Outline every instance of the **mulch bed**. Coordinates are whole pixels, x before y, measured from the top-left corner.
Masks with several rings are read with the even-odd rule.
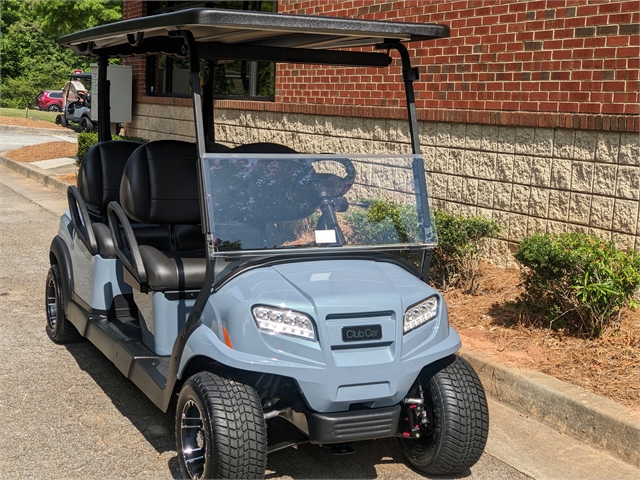
[[[520,311],[510,304],[520,293],[518,270],[504,268],[486,264],[477,295],[467,295],[453,289],[443,293],[449,310],[451,325],[460,333],[464,344],[487,352],[500,363],[536,370],[606,397],[639,412],[640,386],[640,311],[625,309],[621,315],[619,325],[610,327],[598,338],[589,339],[573,335],[562,329],[552,330],[545,327],[528,325]]]

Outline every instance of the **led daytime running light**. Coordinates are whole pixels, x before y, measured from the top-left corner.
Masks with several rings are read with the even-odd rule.
[[[269,333],[290,335],[307,339],[315,340],[315,330],[311,318],[305,314],[298,312],[271,307],[261,306],[253,306],[252,311],[254,319],[259,329]]]
[[[438,299],[436,296],[432,296],[424,301],[410,308],[405,312],[404,319],[404,334],[422,325],[435,318],[438,312]]]

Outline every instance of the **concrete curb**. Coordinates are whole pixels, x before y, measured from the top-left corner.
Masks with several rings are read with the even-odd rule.
[[[35,180],[42,184],[59,192],[66,196],[69,184],[51,176],[45,171],[36,167],[32,166],[27,163],[17,162],[10,159],[1,154],[0,155],[0,164],[5,166],[19,173]]]
[[[77,132],[74,131],[67,128],[63,129],[59,129],[53,128],[49,129],[43,128],[35,128],[18,126],[6,125],[0,125],[0,131],[8,131],[17,133],[21,133],[49,135],[77,136]]]
[[[619,459],[636,467],[640,467],[640,415],[608,399],[539,372],[496,364],[488,355],[481,351],[463,348],[460,353],[474,368],[478,374],[487,394],[501,402],[565,434],[590,445],[597,449],[605,450]]]

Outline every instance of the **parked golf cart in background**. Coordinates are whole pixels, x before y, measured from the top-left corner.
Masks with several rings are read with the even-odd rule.
[[[446,37],[450,32],[446,26],[208,9],[191,9],[105,25],[60,38],[61,44],[98,61],[99,142],[87,152],[78,175],[78,187],[69,187],[69,208],[50,247],[51,268],[46,283],[47,333],[54,342],[65,343],[85,336],[164,412],[175,406],[175,433],[179,467],[186,478],[251,478],[265,476],[267,453],[305,442],[349,452],[351,442],[396,436],[407,461],[426,474],[453,474],[466,471],[479,460],[487,440],[488,414],[485,394],[472,366],[456,355],[461,339],[449,325],[445,299],[427,283],[431,252],[438,242],[430,211],[424,164],[421,158],[413,84],[420,77],[404,44]],[[390,66],[392,52],[400,54],[413,153],[402,155],[299,153],[306,146],[259,142],[232,147],[215,142],[213,108],[215,69],[219,63],[234,60],[315,64],[379,70]],[[162,140],[142,144],[111,140],[110,98],[115,95],[106,78],[109,58],[162,54],[189,60],[196,143]],[[276,417],[287,420],[307,437],[269,445],[266,423]],[[375,47],[364,51],[344,49],[352,47]]]
[[[94,130],[95,124],[91,119],[91,95],[90,88],[86,86],[91,84],[92,73],[75,73],[70,75],[70,79],[65,85],[62,90],[62,102],[64,106],[61,114],[57,115],[56,119],[56,123],[65,127],[72,125],[78,126],[82,132],[90,132]]]

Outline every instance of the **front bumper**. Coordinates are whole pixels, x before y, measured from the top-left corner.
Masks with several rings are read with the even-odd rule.
[[[396,435],[400,421],[401,409],[400,404],[389,407],[374,409],[332,413],[310,413],[306,415],[308,424],[310,442],[316,444],[348,443],[354,441],[369,440],[388,437]]]

